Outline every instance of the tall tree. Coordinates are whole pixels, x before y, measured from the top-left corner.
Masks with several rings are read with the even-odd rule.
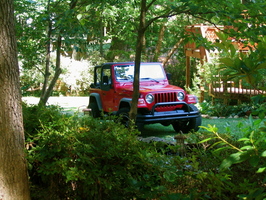
[[[45,105],[52,93],[54,87],[59,77],[62,72],[61,66],[61,60],[62,38],[62,32],[68,32],[67,28],[67,24],[69,25],[73,24],[73,16],[74,10],[77,4],[77,0],[70,0],[68,9],[64,4],[60,6],[59,3],[61,2],[56,2],[55,7],[58,6],[57,10],[51,10],[52,2],[48,0],[47,5],[47,32],[46,55],[45,67],[44,78],[44,82],[40,98],[39,105]],[[56,49],[56,60],[54,70],[53,68],[54,73],[52,75],[51,71],[52,66],[51,61],[51,48],[52,42]],[[68,34],[65,34],[66,38],[70,37],[71,33],[70,31]],[[53,43],[53,37],[57,38]],[[60,20],[61,17],[67,21]],[[50,78],[51,74],[53,78]],[[52,17],[54,14],[55,18]]]
[[[139,87],[139,70],[143,46],[143,42],[145,39],[145,33],[148,27],[154,22],[162,18],[169,18],[175,16],[184,14],[192,18],[199,19],[206,23],[214,25],[218,24],[225,25],[229,25],[234,28],[230,28],[230,36],[234,36],[238,38],[253,37],[253,41],[257,40],[259,35],[264,35],[265,27],[265,21],[264,19],[266,15],[265,10],[266,2],[261,0],[253,1],[246,1],[243,3],[238,0],[227,0],[223,1],[215,0],[206,0],[202,1],[194,0],[187,1],[187,0],[174,1],[170,0],[162,2],[158,0],[140,0],[140,9],[141,7],[137,41],[135,62],[134,85],[132,104],[130,112],[130,118],[134,121],[137,115],[137,110]],[[253,27],[252,31],[248,30],[248,27]]]
[[[0,80],[0,125],[0,137],[1,135],[0,145],[0,199],[5,199],[9,200],[14,199],[21,199],[25,200],[30,199],[27,169],[27,165],[24,153],[24,134],[22,114],[21,99],[19,77],[19,72],[17,56],[17,50],[15,34],[13,2],[12,0],[1,0],[0,5]]]
[[[146,22],[146,13],[148,8],[146,4],[147,4],[146,0],[141,0],[141,6],[140,17],[139,21],[138,34],[136,46],[135,58],[134,77],[133,88],[134,88],[133,92],[133,96],[132,103],[129,115],[130,117],[133,121],[136,119],[137,115],[137,107],[139,95],[139,79],[140,71],[141,55],[143,48],[145,40]]]
[[[136,120],[137,114],[137,107],[139,95],[139,77],[140,69],[141,57],[144,45],[145,39],[145,33],[147,29],[151,24],[157,20],[162,18],[166,18],[177,15],[178,14],[182,14],[186,11],[182,9],[185,5],[180,6],[179,9],[175,10],[170,7],[168,7],[164,8],[164,7],[157,4],[156,0],[151,0],[151,1],[147,3],[147,0],[141,0],[140,5],[140,16],[139,20],[138,33],[136,45],[135,58],[134,78],[133,87],[133,91],[132,104],[129,115],[131,120],[134,122]],[[147,15],[148,11],[150,11],[152,7],[156,7],[153,5],[158,5],[159,10],[153,9],[152,16],[150,13],[149,17],[148,15],[149,19],[147,22]]]
[[[42,87],[39,105],[45,105],[53,90],[54,86],[62,71],[60,64],[60,60],[62,53],[66,55],[70,52],[76,51],[80,51],[79,47],[80,43],[85,41],[84,37],[86,34],[86,28],[80,24],[76,16],[76,7],[80,1],[76,0],[66,1],[54,0],[56,1],[46,0],[39,0],[39,2],[23,0],[15,1],[16,5],[16,13],[18,32],[19,55],[23,70],[27,72],[32,71],[40,76],[35,79],[39,79],[39,83]],[[25,88],[30,85],[30,83],[25,85]],[[27,77],[26,72],[23,76]],[[34,80],[31,76],[30,79]]]

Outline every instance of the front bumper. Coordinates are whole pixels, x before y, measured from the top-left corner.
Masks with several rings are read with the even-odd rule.
[[[191,110],[190,112],[190,107],[187,103],[183,102],[170,102],[165,103],[158,103],[154,105],[152,109],[150,114],[138,114],[137,117],[136,122],[139,123],[148,124],[157,123],[161,123],[169,121],[173,121],[183,119],[187,119],[196,118],[200,116],[201,115],[199,111],[197,110]],[[183,105],[183,108],[185,109],[177,109],[179,110],[160,112],[156,112],[155,109],[158,106],[168,106],[171,105]]]

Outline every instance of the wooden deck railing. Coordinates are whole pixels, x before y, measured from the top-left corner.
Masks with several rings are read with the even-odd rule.
[[[251,97],[254,96],[261,94],[266,94],[266,92],[265,90],[255,89],[247,86],[243,86],[242,81],[241,79],[237,84],[233,81],[226,81],[220,80],[218,81],[214,81],[210,84],[209,85],[209,95],[214,98],[220,99],[224,99],[225,103],[226,102],[231,99],[235,99],[241,101],[250,101]]]

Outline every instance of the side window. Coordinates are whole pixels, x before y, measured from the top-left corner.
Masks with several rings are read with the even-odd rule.
[[[110,85],[112,82],[111,71],[110,67],[104,67],[102,73],[102,83],[105,85]]]
[[[111,88],[112,80],[111,70],[110,66],[104,66],[102,69],[102,75],[101,84],[102,82],[101,86],[103,90],[109,90]]]
[[[100,87],[101,83],[101,68],[99,67],[98,66],[95,70],[95,85],[98,89]]]

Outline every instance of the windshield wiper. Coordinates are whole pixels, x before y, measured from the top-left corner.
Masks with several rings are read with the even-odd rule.
[[[140,78],[142,79],[146,79],[154,81],[158,83],[159,83],[159,81],[155,79],[148,77],[144,78]]]

